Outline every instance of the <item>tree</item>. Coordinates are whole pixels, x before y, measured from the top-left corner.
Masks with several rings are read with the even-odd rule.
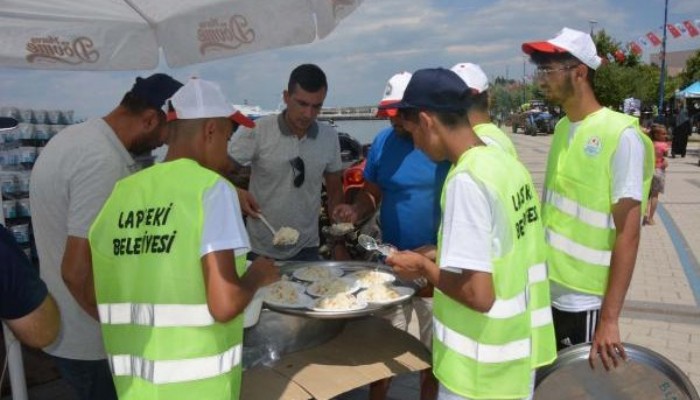
[[[683,88],[699,80],[700,80],[700,51],[699,51],[687,60],[685,67],[683,71],[680,75],[681,79],[681,87]]]
[[[630,67],[638,66],[641,62],[640,57],[621,44],[621,42],[615,40],[606,33],[604,29],[601,29],[593,35],[593,39],[600,56],[607,60],[609,56],[613,56],[616,60],[615,63]],[[617,56],[621,56],[619,60],[617,60]]]

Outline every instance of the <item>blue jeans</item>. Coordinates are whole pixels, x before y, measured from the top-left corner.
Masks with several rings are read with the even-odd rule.
[[[51,356],[62,377],[74,390],[79,400],[117,400],[116,392],[107,360],[77,360]]]

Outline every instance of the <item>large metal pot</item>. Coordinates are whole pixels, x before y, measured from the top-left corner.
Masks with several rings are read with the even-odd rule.
[[[591,370],[588,359],[590,344],[579,345],[560,351],[555,363],[538,371],[534,400],[588,400],[596,400],[602,399],[611,400],[670,399],[683,400],[700,400],[697,392],[690,381],[680,369],[669,360],[656,352],[641,346],[623,343],[629,361],[607,372],[600,363],[596,363],[596,368]]]
[[[285,354],[310,348],[320,345],[336,337],[343,330],[345,319],[320,319],[280,313],[272,310],[263,309],[260,314],[258,324],[244,330],[243,364],[246,369],[257,365],[275,361]]]

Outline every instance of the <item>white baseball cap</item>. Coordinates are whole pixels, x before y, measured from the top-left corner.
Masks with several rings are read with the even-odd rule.
[[[450,69],[457,74],[467,85],[470,89],[474,90],[478,94],[487,90],[489,86],[488,78],[482,69],[478,65],[471,63],[458,63]]]
[[[595,70],[601,65],[602,59],[597,55],[597,51],[594,43],[590,35],[584,32],[564,27],[555,37],[546,41],[533,42],[529,42],[522,44],[522,49],[526,54],[530,54],[535,51],[547,53],[559,53],[568,52],[589,67]]]
[[[167,121],[190,119],[215,118],[229,118],[234,122],[249,128],[255,127],[255,122],[243,114],[227,101],[219,85],[213,82],[194,77],[189,79],[187,83],[178,90],[166,103],[166,109]]]
[[[385,107],[401,101],[405,90],[412,76],[412,74],[408,72],[403,72],[393,75],[387,82],[382,99],[379,104],[380,107]],[[377,113],[377,117],[383,117],[396,116],[397,112],[397,109],[389,108],[380,108]]]

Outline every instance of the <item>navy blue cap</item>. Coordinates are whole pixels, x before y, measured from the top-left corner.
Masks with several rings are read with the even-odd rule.
[[[14,128],[18,125],[18,121],[16,119],[9,117],[0,117],[0,130],[10,129]]]
[[[420,69],[413,74],[413,75],[407,86],[401,101],[390,105],[391,108],[395,108],[402,109],[411,108],[435,111],[452,112],[459,112],[468,109],[471,103],[472,96],[470,88],[466,84],[456,73],[450,70],[442,68]]]
[[[183,85],[183,84],[166,74],[161,73],[157,73],[145,78],[137,77],[136,81],[131,90],[132,94],[148,103],[152,107],[160,110],[163,106],[166,100],[173,96]]]

